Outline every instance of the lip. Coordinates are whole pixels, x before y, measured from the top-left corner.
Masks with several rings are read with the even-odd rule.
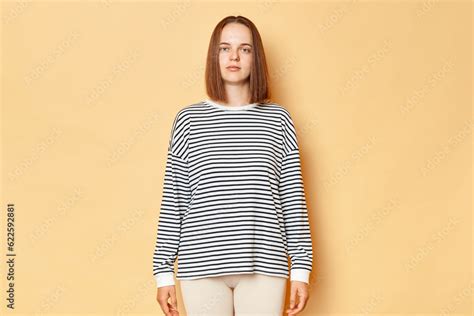
[[[227,66],[229,67],[225,67],[230,71],[239,71],[240,69],[240,67],[236,66]]]

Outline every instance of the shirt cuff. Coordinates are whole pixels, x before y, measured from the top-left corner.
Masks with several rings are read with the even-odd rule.
[[[291,269],[290,280],[291,281],[300,281],[309,284],[310,271],[305,269],[297,268],[293,268],[295,269]]]
[[[172,272],[165,272],[155,275],[155,276],[157,287],[157,288],[160,287],[172,285],[175,285],[174,277],[174,273]]]

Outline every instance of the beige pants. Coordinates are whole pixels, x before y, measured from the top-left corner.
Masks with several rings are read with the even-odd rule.
[[[204,278],[192,280],[180,280],[180,285],[187,316],[208,316],[213,315],[226,316],[230,316],[234,315],[239,316],[281,316],[283,312],[286,292],[287,279],[283,277],[270,276],[255,273],[253,274],[238,274]]]

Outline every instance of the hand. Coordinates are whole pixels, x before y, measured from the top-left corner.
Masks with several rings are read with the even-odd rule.
[[[298,281],[291,281],[290,304],[289,308],[285,311],[290,315],[295,315],[303,310],[309,297],[308,290],[308,284],[304,282]],[[298,302],[296,301],[298,297]]]
[[[171,285],[167,286],[157,287],[157,296],[156,298],[161,307],[162,311],[164,312],[165,316],[178,316],[179,314],[177,304],[175,285]],[[171,302],[169,304],[168,299],[169,297]]]

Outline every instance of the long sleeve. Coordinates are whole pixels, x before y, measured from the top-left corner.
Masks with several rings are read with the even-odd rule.
[[[312,268],[313,256],[311,235],[305,196],[298,143],[294,125],[291,117],[289,113],[285,111],[282,119],[283,129],[283,156],[281,170],[279,189],[286,234],[287,239],[288,253],[291,261],[290,276],[290,281],[300,281],[309,283],[309,279]]]
[[[189,204],[190,196],[189,176],[187,159],[188,145],[188,121],[184,113],[181,110],[177,115],[174,121],[169,142],[163,186],[162,200],[159,213],[157,234],[155,247],[153,255],[153,274],[156,280],[157,287],[171,285],[175,284],[174,278],[175,274],[174,267],[174,263],[178,255],[182,219]]]

